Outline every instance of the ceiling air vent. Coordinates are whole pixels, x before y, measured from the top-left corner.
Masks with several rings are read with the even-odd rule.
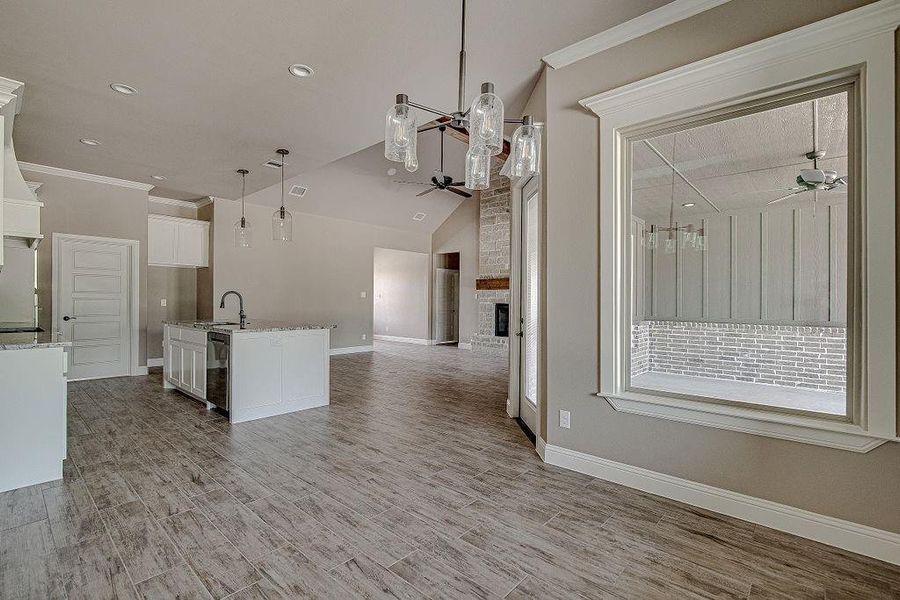
[[[293,185],[289,192],[290,195],[302,198],[307,192],[309,188],[299,185]]]
[[[264,162],[262,166],[275,169],[280,169],[282,165],[280,160],[272,159]],[[283,164],[288,165],[288,162]]]
[[[422,212],[418,212],[411,218],[416,221],[423,221],[427,215],[425,215],[427,214]]]

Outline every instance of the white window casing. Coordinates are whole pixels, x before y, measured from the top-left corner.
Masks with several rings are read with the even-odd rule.
[[[861,452],[866,452],[889,440],[897,440],[896,341],[895,46],[894,32],[900,22],[900,4],[895,0],[882,1],[582,100],[581,104],[598,115],[600,131],[600,358],[598,395],[620,411]],[[661,395],[628,389],[631,304],[628,252],[630,229],[628,138],[634,132],[664,123],[683,122],[733,110],[772,97],[813,89],[854,78],[859,104],[848,117],[858,123],[858,142],[850,151],[857,154],[856,199],[858,244],[852,244],[848,270],[857,273],[856,299],[848,314],[850,329],[856,333],[848,342],[848,396],[852,418],[843,420],[703,400],[690,396]]]

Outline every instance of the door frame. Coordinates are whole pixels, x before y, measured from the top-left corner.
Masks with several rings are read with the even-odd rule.
[[[509,389],[507,403],[507,414],[514,419],[521,415],[519,411],[521,371],[521,338],[514,334],[519,331],[521,318],[522,256],[522,237],[524,188],[533,178],[540,178],[540,174],[534,176],[517,178],[511,181],[511,196],[510,209],[511,213],[510,254],[510,304]],[[544,338],[544,320],[545,290],[544,263],[545,258],[544,243],[544,198],[540,179],[537,180],[540,197],[537,207],[538,234],[539,308],[537,317],[538,327],[537,363],[538,367],[537,380],[537,397],[536,402],[537,430],[533,432],[537,438],[536,449],[542,455],[544,446],[542,408],[544,392],[542,360],[542,342]]]
[[[139,365],[139,349],[140,325],[139,321],[140,301],[140,242],[135,240],[53,232],[52,236],[51,295],[53,305],[52,312],[52,325],[53,331],[59,331],[59,323],[61,319],[59,308],[61,304],[59,296],[61,288],[60,282],[61,246],[63,241],[76,241],[99,242],[123,246],[128,248],[131,261],[129,294],[130,316],[130,376],[146,374],[146,370]]]

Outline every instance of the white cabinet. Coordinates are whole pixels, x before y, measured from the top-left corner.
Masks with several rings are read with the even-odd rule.
[[[164,334],[164,378],[169,385],[200,399],[206,399],[206,375],[207,349],[205,341],[205,332],[166,324]]]
[[[198,267],[208,267],[209,222],[162,215],[150,214],[148,218],[148,263],[153,266]]]

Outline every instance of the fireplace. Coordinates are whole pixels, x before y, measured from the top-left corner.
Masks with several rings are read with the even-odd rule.
[[[509,303],[495,303],[494,320],[494,335],[498,337],[509,337]]]

